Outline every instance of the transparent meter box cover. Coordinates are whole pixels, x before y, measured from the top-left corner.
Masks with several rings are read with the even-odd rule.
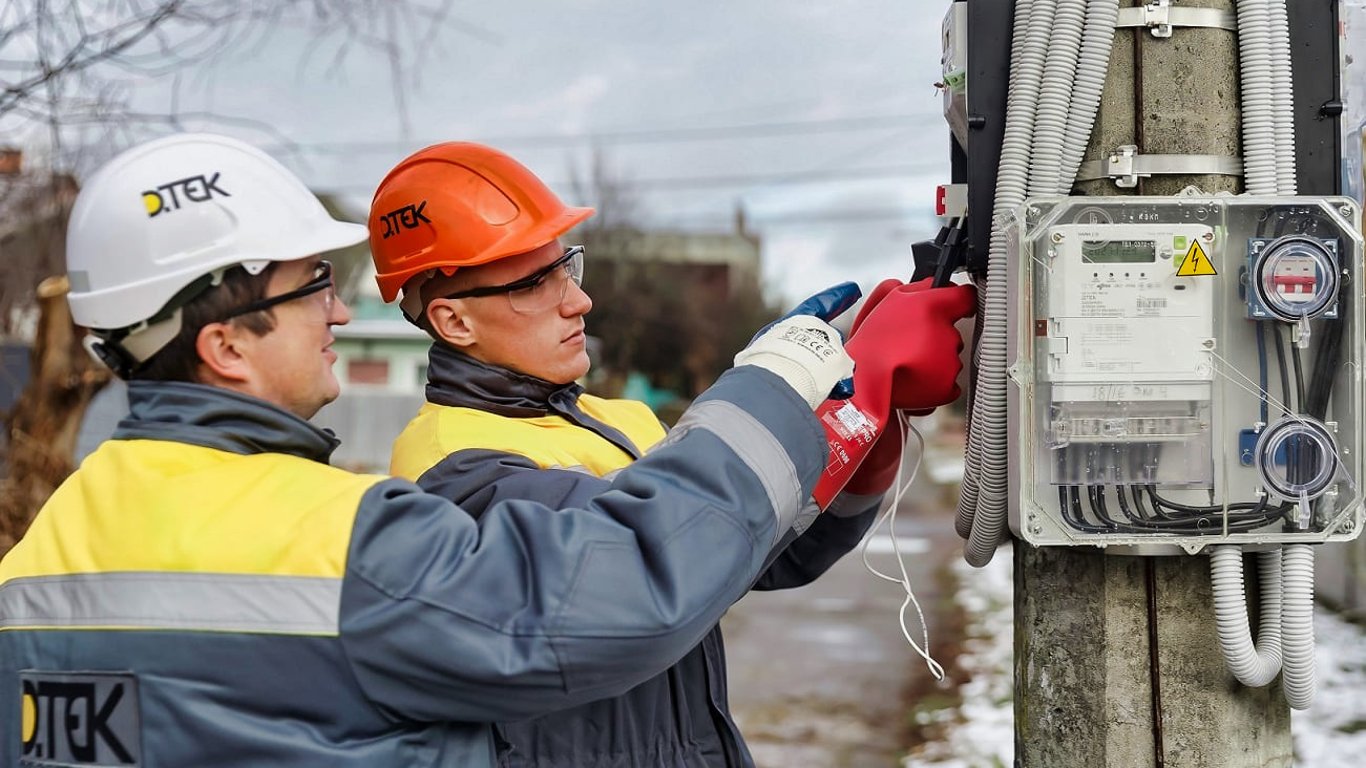
[[[1010,290],[1010,429],[1017,452],[1010,464],[1013,527],[1034,545],[1089,545],[1160,554],[1221,543],[1317,542],[1355,538],[1363,523],[1362,248],[1359,206],[1350,198],[1188,197],[1077,197],[1029,199],[1006,225]]]

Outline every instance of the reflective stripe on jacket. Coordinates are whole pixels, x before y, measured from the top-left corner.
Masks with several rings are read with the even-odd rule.
[[[739,368],[684,418],[692,427],[620,477],[610,492],[572,509],[523,501],[495,505],[477,522],[459,508],[400,480],[354,475],[324,464],[336,443],[330,435],[261,401],[202,385],[133,383],[128,391],[133,415],[53,494],[22,541],[0,563],[0,765],[285,766],[492,766],[495,758],[489,721],[527,718],[620,694],[664,670],[695,645],[758,572],[768,551],[791,523],[821,468],[823,443],[809,409],[768,373]]]
[[[577,385],[560,386],[476,361],[436,344],[430,354],[428,402],[395,442],[393,472],[416,481],[425,489],[451,499],[476,516],[506,499],[536,500],[551,506],[575,505],[608,489],[610,475],[636,460],[665,433],[646,407],[634,401],[604,400],[583,394]],[[509,743],[499,762],[509,768],[624,768],[636,765],[743,768],[754,764],[728,709],[723,641],[718,626],[672,668],[616,698],[595,702],[533,720],[498,725],[499,734]],[[877,499],[842,499],[838,502],[851,512],[845,517],[822,515],[800,538],[786,538],[756,587],[783,588],[808,583],[856,545],[873,520]],[[705,557],[691,567],[711,567]]]

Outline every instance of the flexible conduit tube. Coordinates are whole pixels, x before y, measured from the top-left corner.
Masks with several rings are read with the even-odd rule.
[[[1035,0],[1017,7],[1012,40],[1023,40],[1012,64],[1011,86],[1008,92],[1006,123],[999,169],[989,251],[988,274],[979,371],[969,441],[969,455],[977,451],[975,507],[972,529],[965,551],[965,560],[978,568],[989,562],[994,553],[999,533],[989,538],[984,533],[997,527],[1004,518],[1002,483],[1005,466],[1005,402],[1006,312],[1008,285],[1003,222],[1023,200],[1028,182],[1029,160],[1036,110],[1056,0]],[[971,500],[965,495],[960,501],[960,506]]]
[[[968,440],[965,452],[965,467],[955,519],[955,531],[963,540],[970,537],[978,500],[978,490],[982,461],[982,425],[976,413],[978,387],[974,387],[969,411]],[[1023,75],[1026,31],[1030,22],[1031,0],[1022,0],[1016,7],[1012,27],[1010,83],[1018,82]],[[1008,133],[1009,141],[1003,140],[1003,150],[998,169],[997,201],[1005,194],[1000,190],[1011,183],[1021,149],[1027,153],[1028,144],[1021,145],[1016,136]],[[977,297],[977,338],[979,342],[973,351],[974,370],[982,371],[982,342],[985,338],[985,319],[987,315],[987,291],[979,291]],[[1007,113],[1007,131],[1012,123],[1011,105],[1015,103],[1008,88]],[[992,231],[997,225],[993,220]]]
[[[1313,619],[1314,567],[1314,552],[1309,544],[1292,544],[1284,546],[1284,605],[1282,623],[1284,639],[1283,692],[1291,707],[1300,710],[1307,709],[1313,701],[1315,689],[1315,665]]]
[[[969,439],[965,449],[965,463],[964,474],[960,487],[957,511],[955,517],[955,530],[960,538],[966,539],[970,536],[977,503],[978,479],[981,465],[980,440],[975,441],[971,439],[974,432],[980,434],[980,430],[973,430],[976,387],[974,386],[968,412]],[[986,315],[986,293],[983,289],[977,293],[977,317],[975,323],[974,339],[981,339],[984,335],[984,319]],[[974,345],[972,360],[973,370],[981,371],[981,343]]]
[[[1035,103],[1031,100],[1020,99],[1017,88],[1009,88],[1007,96],[1007,123],[998,171],[997,193],[993,213],[1001,208],[1000,202],[1018,184],[1018,196],[1023,196],[1027,173],[1027,161]],[[978,490],[982,464],[982,423],[976,409],[980,387],[974,387],[972,405],[969,414],[969,438],[965,455],[965,468],[954,529],[962,539],[969,538],[978,502]],[[1034,81],[1037,89],[1037,78],[1041,76],[1042,61],[1026,60],[1025,54],[1027,31],[1037,20],[1031,15],[1042,4],[1036,0],[1022,0],[1016,7],[1012,27],[1010,83],[1018,84],[1028,80],[1025,69],[1036,64],[1041,68]],[[973,363],[977,371],[983,371],[982,358],[988,312],[987,291],[978,291],[978,344],[974,350]],[[990,247],[994,247],[996,223],[994,219],[992,225],[993,234]],[[1027,119],[1030,126],[1023,132],[1018,128]]]
[[[1276,140],[1276,175],[1277,195],[1296,195],[1297,191],[1292,73],[1290,38],[1286,0],[1266,0],[1269,7],[1269,18],[1268,41],[1272,59],[1273,122]]]
[[[1238,0],[1237,11],[1242,100],[1244,175],[1246,192],[1256,195],[1275,194],[1277,187],[1277,134],[1275,122],[1273,58],[1269,31],[1270,9],[1267,0]]]
[[[1254,645],[1251,634],[1244,588],[1242,551],[1236,544],[1212,547],[1211,570],[1218,636],[1227,666],[1241,684],[1253,687],[1262,687],[1273,681],[1282,668],[1282,551],[1261,552],[1258,557],[1262,599],[1259,627],[1260,640]]]
[[[1003,202],[1013,194],[1022,198],[1027,177],[1028,154],[1033,120],[1034,100],[1021,97],[1021,90],[1032,86],[1035,96],[1042,73],[1042,58],[1025,56],[1027,32],[1035,21],[1034,15],[1043,3],[1039,0],[1022,0],[1016,7],[1012,28],[1010,83],[1007,94],[1007,114],[993,212],[992,232],[988,254],[997,247],[997,221],[995,214],[1004,209]],[[964,539],[969,538],[978,502],[978,492],[983,460],[982,448],[984,415],[979,409],[986,366],[984,350],[987,345],[990,304],[988,296],[995,281],[989,275],[985,290],[978,293],[978,321],[981,329],[974,355],[978,376],[972,395],[964,475],[955,522],[956,532]],[[1039,69],[1031,75],[1028,70],[1035,66]]]
[[[1304,711],[1312,704],[1315,691],[1315,667],[1313,623],[1314,553],[1310,545],[1294,544],[1284,547],[1284,606],[1282,624],[1284,637],[1283,692],[1291,707]],[[1275,132],[1276,194],[1295,195],[1297,191],[1295,151],[1291,55],[1286,0],[1263,0],[1268,8],[1267,46],[1270,51],[1273,95],[1272,120]]]
[[[1118,0],[1089,0],[1078,62],[1060,172],[1059,194],[1069,194],[1090,138],[1103,93],[1119,13]]]
[[[1032,55],[1040,48],[1045,56],[1043,80],[1030,147],[1026,191],[1030,194],[1069,194],[1092,129],[1103,90],[1118,13],[1118,0],[1059,0],[1048,35],[1029,34],[1024,50]],[[972,524],[965,556],[970,564],[981,566],[990,560],[999,542],[1006,537],[1005,524],[1008,510],[1006,462],[997,457],[1005,456],[1005,338],[1000,339],[1000,391],[979,388],[977,405],[993,407],[992,395],[999,397],[997,431],[991,421],[984,421],[985,431],[976,444],[989,446],[983,450],[990,463],[984,466],[981,488],[976,490],[977,507],[966,517],[961,510],[957,521],[961,535],[964,522]],[[1011,212],[1024,199],[1017,188],[1010,188],[1005,196],[998,181],[997,215]],[[1004,266],[1004,234],[997,225],[993,231],[991,254],[996,275]],[[1005,313],[1005,298],[999,295],[988,295],[989,311]],[[1013,85],[1023,81],[1012,75]],[[1014,44],[1022,39],[1017,31]],[[1007,132],[1012,125],[1008,117]]]
[[[1030,172],[1028,188],[1028,196],[1065,194],[1070,190],[1061,188],[1060,175],[1072,95],[1077,69],[1085,20],[1086,0],[1058,0],[1050,38],[1034,129],[1034,140],[1029,164]]]

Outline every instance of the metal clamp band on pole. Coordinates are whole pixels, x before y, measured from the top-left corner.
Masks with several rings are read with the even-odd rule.
[[[1106,159],[1088,161],[1081,164],[1076,177],[1077,182],[1104,179],[1112,179],[1119,188],[1136,188],[1139,179],[1159,175],[1218,175],[1241,176],[1243,172],[1242,158],[1219,155],[1191,154],[1155,154],[1139,155],[1135,145],[1123,145]]]
[[[1153,0],[1142,6],[1120,8],[1116,28],[1147,27],[1154,37],[1165,38],[1172,36],[1174,27],[1220,28],[1232,31],[1237,29],[1236,15],[1230,10],[1211,8],[1201,8],[1180,6],[1172,7],[1169,0]]]

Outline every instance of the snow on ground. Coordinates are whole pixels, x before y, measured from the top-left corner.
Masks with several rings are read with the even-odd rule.
[[[947,741],[905,761],[903,768],[995,768],[1013,765],[1012,672],[1013,659],[1012,552],[1004,547],[985,569],[973,569],[958,559],[953,567],[959,584],[957,599],[968,617],[964,654],[957,663],[973,678],[961,687],[962,702],[952,711],[943,715],[956,724],[949,732]],[[1291,713],[1297,768],[1359,768],[1366,760],[1366,643],[1366,628],[1347,622],[1328,609],[1317,608],[1315,618],[1318,690],[1311,710]]]
[[[1012,550],[1004,545],[986,567],[977,570],[956,557],[953,567],[958,587],[956,599],[967,615],[963,653],[957,665],[972,677],[959,688],[962,700],[954,710],[944,714],[957,724],[949,730],[945,744],[928,745],[923,753],[907,759],[904,768],[1002,768],[1013,765],[1013,657]]]
[[[1366,760],[1366,628],[1345,621],[1333,612],[1320,608],[1315,613],[1317,692],[1311,708],[1304,712],[1292,712],[1292,731],[1299,768],[1359,768]]]

